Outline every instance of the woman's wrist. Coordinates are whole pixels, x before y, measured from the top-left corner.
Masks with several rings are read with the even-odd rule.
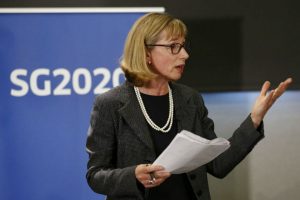
[[[250,116],[251,117],[254,127],[257,129],[261,123],[262,119],[254,115],[253,114],[252,112]]]

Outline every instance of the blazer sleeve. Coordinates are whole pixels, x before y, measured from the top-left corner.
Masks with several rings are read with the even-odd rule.
[[[87,171],[86,175],[87,181],[92,190],[98,193],[107,195],[113,197],[124,197],[137,196],[139,192],[135,176],[135,170],[136,166],[131,166],[124,168],[116,168],[117,157],[116,153],[117,149],[117,141],[115,132],[116,128],[116,106],[112,104],[110,100],[105,98],[100,95],[95,101],[91,115],[86,146],[86,150],[89,155],[89,160],[87,166]]]
[[[225,152],[221,154],[215,159],[206,165],[207,167],[207,171],[212,175],[218,178],[224,178],[235,166],[241,162],[254,147],[264,136],[263,121],[260,125],[256,130],[253,124],[250,115],[249,115],[234,132],[232,136],[228,139],[230,143],[230,147]],[[200,117],[202,130],[205,136],[209,139],[213,139],[217,137],[214,131],[214,123],[208,116],[208,111],[204,104],[204,102],[201,96],[197,95],[197,107],[199,108],[198,112]]]

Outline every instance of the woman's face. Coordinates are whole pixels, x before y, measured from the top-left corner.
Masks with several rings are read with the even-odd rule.
[[[151,50],[148,53],[148,63],[150,60],[150,67],[151,65],[153,71],[159,75],[157,79],[157,80],[170,81],[175,81],[181,78],[185,66],[185,62],[188,58],[189,56],[185,49],[183,48],[176,54],[172,53],[171,49],[170,47],[160,46],[153,46]],[[159,36],[160,39],[153,45],[168,45],[177,43],[180,44],[184,44],[185,40],[185,38],[175,38],[167,39],[167,35],[165,31],[163,31]]]

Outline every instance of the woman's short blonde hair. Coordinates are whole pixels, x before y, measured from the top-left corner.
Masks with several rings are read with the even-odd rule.
[[[126,40],[124,48],[123,55],[120,62],[122,70],[124,71],[126,79],[131,83],[136,86],[143,86],[149,81],[157,76],[150,68],[147,62],[147,51],[150,49],[146,47],[146,44],[154,44],[160,39],[159,36],[162,31],[166,31],[168,39],[185,38],[187,33],[187,29],[184,23],[180,20],[175,18],[168,14],[164,13],[150,13],[143,16],[136,21],[129,32]]]

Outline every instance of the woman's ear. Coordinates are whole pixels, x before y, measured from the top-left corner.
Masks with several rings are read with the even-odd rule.
[[[151,65],[152,64],[151,57],[151,53],[148,51],[147,50],[146,56],[147,64]]]

